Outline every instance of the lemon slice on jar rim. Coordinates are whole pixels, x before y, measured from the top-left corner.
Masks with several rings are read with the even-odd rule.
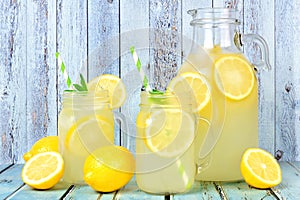
[[[104,90],[108,90],[110,99],[110,103],[112,108],[113,109],[121,107],[124,103],[127,95],[125,86],[122,80],[118,77],[114,75],[108,74],[103,74],[93,79],[87,83],[88,90],[96,93],[99,91]]]

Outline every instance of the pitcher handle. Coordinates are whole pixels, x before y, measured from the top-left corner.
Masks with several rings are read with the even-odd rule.
[[[129,128],[128,130],[128,125],[125,117],[121,112],[117,111],[113,111],[115,118],[115,120],[119,125],[121,133],[121,146],[125,147],[125,148],[129,149],[130,145],[129,138],[128,133],[127,135]]]
[[[238,33],[238,38],[239,38],[238,42],[239,44],[236,43],[237,46],[240,47],[244,45],[246,43],[254,43],[258,45],[261,51],[261,59],[259,62],[253,63],[252,64],[267,71],[269,71],[271,70],[271,66],[269,60],[269,49],[267,44],[263,37],[257,34],[242,34]]]

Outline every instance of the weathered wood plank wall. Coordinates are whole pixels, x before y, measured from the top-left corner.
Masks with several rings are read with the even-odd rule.
[[[54,1],[46,0],[5,0],[0,2],[0,153],[0,163],[17,163],[22,162],[22,156],[31,146],[35,141],[44,136],[57,134],[57,116],[61,107],[61,95],[65,87],[63,77],[58,68],[54,55],[57,50],[61,53],[72,79],[77,80],[80,71],[89,80],[104,72],[114,74],[122,77],[126,85],[128,94],[128,100],[121,110],[126,115],[129,126],[129,134],[132,139],[135,134],[135,117],[138,111],[137,105],[140,82],[129,51],[130,45],[135,45],[139,52],[144,69],[148,75],[160,87],[164,87],[167,81],[173,77],[182,60],[181,55],[185,56],[189,49],[189,44],[182,37],[192,38],[192,30],[189,25],[190,17],[185,11],[192,8],[218,6],[225,4],[223,0],[200,1],[192,0],[109,0],[105,1],[89,0],[58,0]],[[273,69],[269,72],[261,71],[259,77],[261,87],[259,91],[260,146],[275,154],[277,150],[284,151],[283,160],[300,160],[300,151],[299,147],[300,139],[300,103],[300,70],[297,66],[300,61],[300,49],[298,48],[300,39],[300,4],[298,0],[289,0],[244,1],[240,0],[239,6],[241,21],[240,31],[246,33],[258,33],[266,39],[270,50],[270,59]],[[252,60],[261,55],[258,48],[252,44],[245,46],[245,51]],[[118,134],[115,143],[120,143],[122,139]],[[134,149],[134,141],[130,147]]]

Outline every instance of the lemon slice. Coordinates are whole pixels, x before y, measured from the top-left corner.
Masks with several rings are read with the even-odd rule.
[[[114,124],[108,120],[99,115],[86,116],[80,119],[74,123],[68,131],[65,138],[65,146],[67,149],[74,150],[78,153],[83,153],[87,151],[89,153],[99,147],[105,145],[113,144],[114,140]]]
[[[251,149],[247,149],[243,155],[241,163],[241,172],[246,182],[250,185],[254,187],[264,189],[273,187],[277,185],[281,182],[282,178],[282,176],[281,169],[277,161],[271,154],[264,150],[257,148],[249,148]]]
[[[150,151],[162,157],[175,157],[182,154],[189,148],[193,141],[194,137],[194,122],[191,116],[185,112],[180,110],[170,110],[166,109],[153,112],[146,121],[145,134],[144,142]]]
[[[251,92],[254,86],[255,78],[253,70],[250,64],[242,57],[238,55],[228,54],[229,55],[224,55],[218,58],[215,62],[215,80],[218,87],[221,92],[227,97],[234,100],[240,100],[248,96]]]
[[[110,98],[110,102],[111,106],[113,109],[121,107],[125,101],[126,97],[126,90],[125,86],[123,82],[119,77],[109,74],[106,74],[99,76],[91,80],[87,85],[89,91],[93,91],[97,94],[97,91],[106,90],[108,90]]]
[[[59,153],[50,151],[51,152],[45,152],[37,154],[27,161],[24,166],[22,172],[22,178],[23,182],[34,188],[39,189],[48,189],[54,186],[62,178],[64,169],[64,163],[63,159]]]
[[[211,96],[211,94],[208,82],[206,81],[205,77],[198,73],[194,72],[185,72],[173,78],[168,86],[167,90],[173,92],[177,95],[181,102],[185,103],[192,102],[193,106],[193,111],[196,112],[201,110],[207,105],[210,100]],[[187,95],[186,91],[187,92],[191,92],[191,95]]]

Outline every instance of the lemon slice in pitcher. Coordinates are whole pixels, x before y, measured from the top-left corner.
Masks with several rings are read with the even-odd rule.
[[[254,72],[251,66],[251,64],[246,61],[242,56],[235,54],[227,54],[229,55],[224,55],[218,58],[215,62],[215,75],[214,77],[217,85],[220,91],[227,97],[234,100],[240,100],[248,96],[251,92],[254,86],[255,79]]]
[[[113,144],[114,140],[114,124],[101,116],[97,115],[95,116],[87,116],[80,119],[74,123],[68,131],[66,135],[65,142],[65,146],[67,149],[74,150],[78,153],[83,153],[87,151],[89,152],[101,146],[106,145]]]
[[[145,135],[144,142],[150,151],[162,157],[175,157],[180,155],[188,149],[192,143],[194,138],[194,122],[190,115],[183,111],[179,110],[168,110],[166,109],[153,112],[149,117],[147,121],[148,126],[145,127]]]
[[[113,109],[121,107],[125,101],[126,97],[126,90],[125,86],[123,82],[119,77],[109,74],[104,74],[93,79],[89,82],[88,82],[87,86],[89,91],[93,91],[97,94],[97,91],[106,90],[108,90],[110,99],[110,104]]]
[[[191,102],[193,106],[193,111],[196,112],[201,110],[209,103],[211,96],[209,85],[204,76],[196,72],[185,72],[173,78],[168,86],[167,90],[173,92],[178,96],[179,100],[183,103],[187,103]],[[191,95],[187,95],[186,91],[187,92],[191,92]]]

